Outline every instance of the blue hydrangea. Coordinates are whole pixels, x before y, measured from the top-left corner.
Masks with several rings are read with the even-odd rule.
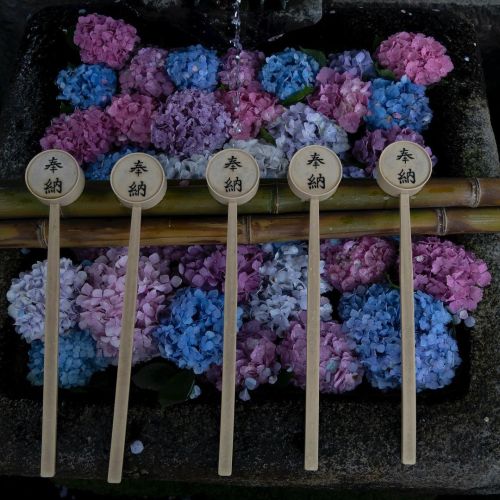
[[[259,77],[263,87],[268,92],[274,94],[281,100],[283,100],[306,87],[314,85],[316,76],[320,68],[319,63],[313,58],[305,53],[291,48],[287,48],[282,52],[278,53],[266,58],[266,61],[261,70]]]
[[[369,112],[365,117],[368,127],[373,130],[378,129],[390,129],[395,126],[411,129],[419,133],[428,127],[432,119],[432,112],[429,106],[429,100],[425,93],[425,87],[411,82],[407,76],[403,76],[400,81],[394,81],[378,78],[372,81],[372,93],[368,105]]]
[[[171,79],[179,89],[196,89],[212,91],[217,86],[220,61],[215,50],[206,49],[201,44],[194,45],[175,51],[169,52],[166,59],[166,70]]]
[[[140,151],[140,149],[132,146],[126,146],[117,152],[109,153],[105,155],[100,159],[93,163],[89,164],[85,171],[85,178],[88,180],[109,180],[111,171],[116,162],[124,156],[128,154]]]
[[[105,66],[97,64],[91,65],[83,64],[75,68],[60,71],[55,82],[61,92],[56,99],[68,101],[76,108],[85,109],[91,106],[98,106],[103,107],[109,103],[117,88],[117,77],[115,71]]]
[[[330,54],[329,59],[329,67],[339,73],[348,73],[352,76],[367,80],[376,77],[376,68],[370,54],[367,50],[347,50],[340,53]]]
[[[160,352],[163,357],[173,362],[180,368],[192,369],[196,374],[200,374],[208,370],[212,364],[222,364],[224,295],[217,290],[205,291],[193,288],[185,288],[178,291],[173,298],[168,313],[161,319],[160,324],[153,333],[158,342]],[[241,326],[242,309],[238,308],[238,327]]]
[[[399,386],[401,382],[401,341],[400,296],[399,291],[384,284],[373,284],[369,288],[361,287],[351,293],[345,293],[341,298],[339,305],[339,313],[346,333],[354,342],[370,383],[380,389],[387,389]],[[458,346],[448,327],[452,318],[442,302],[421,291],[414,293],[415,307],[416,363],[417,390],[441,388],[450,383],[455,373],[455,369],[461,362],[458,352]]]
[[[107,360],[98,354],[95,341],[89,332],[76,329],[66,333],[64,336],[59,336],[59,387],[64,388],[78,387],[87,385],[93,374],[106,368],[108,364]],[[44,343],[39,340],[35,340],[30,346],[28,367],[29,371],[27,378],[33,385],[39,386],[43,385],[44,347]]]

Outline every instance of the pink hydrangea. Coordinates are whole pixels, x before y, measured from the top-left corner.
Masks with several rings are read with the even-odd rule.
[[[308,99],[309,105],[329,118],[333,119],[343,128],[348,132],[354,133],[358,130],[363,118],[368,113],[368,101],[371,95],[371,82],[365,82],[359,78],[347,72],[341,74],[328,67],[323,67],[316,77],[317,85],[315,92]]]
[[[415,84],[428,85],[438,82],[453,70],[453,64],[450,58],[446,53],[446,48],[432,37],[419,33],[399,32],[391,36],[378,47],[375,53],[375,57],[382,66],[389,69],[399,78],[406,74]]]
[[[128,67],[127,67],[120,72],[119,79],[122,93],[130,93],[134,92],[156,98],[165,97],[171,94],[174,90],[174,86],[167,74],[165,70],[165,65],[166,57],[168,52],[163,49],[151,47],[147,47],[139,50],[137,54],[133,57]]]
[[[89,64],[97,64],[102,63],[114,69],[121,69],[126,63],[135,47],[140,41],[135,28],[121,20],[116,20],[110,17],[96,14],[92,14],[85,16],[79,16],[74,35],[74,42],[79,48],[82,62]]]
[[[253,320],[244,324],[238,333],[236,352],[236,388],[240,390],[239,397],[243,400],[250,399],[249,392],[264,384],[275,384],[281,366],[277,359],[276,336],[271,330],[264,329],[258,321]],[[222,389],[222,367],[218,365],[212,365],[206,374],[208,380],[220,390]]]
[[[483,295],[483,288],[489,285],[491,281],[491,276],[484,261],[478,258],[471,252],[466,250],[461,246],[447,240],[441,240],[437,237],[429,237],[413,242],[414,285],[416,290],[421,290],[444,302],[453,314],[457,314],[460,319],[466,319],[469,311],[475,310]]]
[[[241,87],[246,87],[257,84],[260,86],[258,79],[258,73],[265,58],[264,52],[256,51],[249,51],[245,50],[239,51],[234,48],[230,48],[226,54],[222,59],[222,68],[219,74],[220,81],[231,90],[238,88],[238,82]],[[238,73],[238,62],[237,58],[238,54],[240,55],[239,68],[239,76]]]
[[[376,167],[379,158],[383,150],[390,144],[394,142],[404,140],[413,142],[425,148],[431,158],[434,166],[437,162],[437,158],[433,154],[431,149],[425,145],[423,136],[409,128],[401,128],[397,125],[387,130],[383,129],[378,129],[371,131],[367,130],[363,137],[355,141],[352,151],[354,157],[365,166],[365,171],[370,175]]]
[[[178,271],[183,280],[186,284],[197,288],[201,288],[207,290],[218,287],[216,282],[212,280],[212,275],[208,271],[204,265],[205,259],[217,248],[213,245],[192,245],[185,247],[179,247],[179,253],[175,252],[178,262]],[[168,251],[173,254],[173,249]]]
[[[103,111],[95,106],[84,110],[77,109],[69,115],[63,114],[52,120],[40,142],[42,149],[61,149],[73,155],[79,163],[96,161],[100,155],[109,152],[116,138],[116,129],[113,120]]]
[[[358,239],[338,242],[325,241],[321,246],[321,257],[325,262],[325,268],[324,275],[331,285],[341,292],[353,291],[359,285],[367,285],[382,280],[388,270],[395,261],[396,255],[395,247],[392,241],[375,237],[364,236]]]
[[[103,255],[97,258],[94,263],[86,267],[87,279],[75,301],[80,308],[80,329],[89,329],[96,341],[98,348],[104,356],[111,358],[115,361],[119,351],[122,312],[124,296],[127,259],[127,248],[111,248]],[[165,307],[166,297],[180,285],[182,281],[179,276],[169,276],[168,262],[162,259],[157,252],[147,255],[141,254],[139,264],[137,302],[137,312],[134,336],[134,364],[157,355],[158,350],[151,333],[158,323],[158,315]]]
[[[157,101],[148,96],[137,94],[126,94],[113,97],[112,102],[106,111],[113,120],[117,129],[117,137],[116,142],[120,145],[132,143],[144,148],[146,148],[151,145],[151,134],[152,116],[157,107]]]
[[[320,331],[320,366],[319,370],[320,384],[320,392],[338,394],[353,390],[358,385],[362,382],[363,374],[362,366],[356,357],[352,347],[343,333],[341,325],[332,320],[328,322],[321,322]],[[293,384],[304,389],[306,385],[306,328],[305,324],[306,313],[302,312],[299,321],[291,321],[289,330],[285,334],[283,341],[277,348],[283,368],[293,372]]]

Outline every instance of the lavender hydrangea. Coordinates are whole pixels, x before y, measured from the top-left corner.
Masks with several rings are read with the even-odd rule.
[[[320,68],[318,62],[313,58],[303,52],[290,48],[288,48],[283,51],[266,58],[266,61],[261,70],[260,75],[260,80],[263,87],[267,92],[274,94],[281,100],[283,100],[306,87],[314,85],[314,81]]]
[[[67,101],[74,107],[83,109],[93,106],[103,107],[111,101],[111,97],[116,93],[117,81],[116,73],[113,70],[102,65],[89,65],[83,64],[71,69],[61,70],[57,76],[56,83],[60,91],[56,99]]]
[[[94,373],[104,370],[108,366],[108,361],[97,353],[95,341],[88,331],[76,330],[67,331],[65,335],[59,335],[59,346],[58,365],[59,387],[65,389],[84,386],[88,384]],[[32,385],[39,386],[43,385],[44,365],[44,344],[41,340],[36,340],[30,345],[28,366],[29,370],[27,378]]]
[[[314,110],[310,107],[302,103],[298,103],[289,107],[274,123],[269,126],[268,131],[272,135],[276,142],[276,146],[284,152],[288,159],[291,159],[297,150],[308,145],[321,145],[330,148],[338,154],[344,153],[350,149],[347,134],[344,130],[322,114]]]
[[[265,58],[264,52],[256,51],[251,51],[243,50],[239,51],[235,48],[230,48],[221,60],[221,69],[219,73],[219,77],[222,84],[226,85],[230,90],[234,90],[240,87],[247,87],[258,82],[258,73]]]
[[[417,132],[425,130],[429,125],[432,119],[432,112],[429,106],[429,100],[425,92],[425,87],[411,82],[407,76],[403,76],[400,81],[392,81],[379,78],[372,81],[372,94],[368,104],[369,112],[365,117],[365,121],[370,129],[389,129],[395,126],[403,128],[409,128]]]
[[[366,80],[374,79],[377,75],[375,65],[368,50],[346,50],[346,51],[329,55],[329,67],[339,73],[347,73],[353,77],[357,77]]]
[[[117,161],[128,154],[140,151],[138,147],[126,146],[119,151],[107,154],[103,156],[98,160],[92,163],[85,168],[85,178],[88,180],[109,180],[110,174],[113,167]]]
[[[360,286],[353,293],[345,293],[341,298],[339,305],[339,314],[343,321],[343,328],[349,338],[356,342],[356,350],[366,371],[367,378],[372,385],[380,389],[396,388],[401,382],[401,338],[400,295],[398,289],[392,289],[387,285],[374,284],[368,288]],[[415,313],[417,390],[442,388],[451,382],[456,368],[461,363],[456,342],[449,330],[448,325],[452,319],[443,303],[420,291],[414,293]]]
[[[175,156],[171,156],[160,153],[155,156],[162,165],[167,179],[179,179],[183,180],[196,179],[204,179],[206,168],[210,154],[194,154],[183,159]]]
[[[168,311],[163,317],[154,332],[162,356],[173,362],[180,368],[192,369],[196,375],[206,372],[212,364],[222,364],[223,318],[224,296],[216,290],[206,291],[190,288],[185,288],[177,291],[170,304]],[[241,324],[242,309],[238,308],[238,329]]]
[[[229,137],[229,128],[231,124],[231,117],[225,110],[223,105],[219,103],[213,93],[204,92],[199,90],[184,90],[171,95],[153,118],[151,136],[154,146],[170,155],[182,158],[195,154],[209,154],[222,147]]]
[[[7,298],[9,302],[8,313],[14,320],[15,330],[28,342],[43,339],[44,335],[45,311],[45,292],[47,273],[47,261],[34,263],[30,272],[21,272],[18,278],[14,278],[7,293]],[[85,281],[87,276],[80,266],[74,265],[70,259],[60,258],[60,290],[59,313],[59,333],[63,334],[75,326],[78,320],[78,312],[75,301]]]
[[[166,59],[166,70],[170,78],[179,89],[197,89],[210,91],[214,90],[218,82],[218,73],[220,61],[215,50],[208,49],[199,44],[169,52]]]

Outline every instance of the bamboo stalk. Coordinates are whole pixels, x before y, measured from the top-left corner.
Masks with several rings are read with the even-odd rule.
[[[226,217],[158,217],[144,219],[141,230],[141,245],[153,245],[226,243]],[[459,208],[411,209],[412,234],[440,235],[500,232],[500,208],[480,208],[474,209]],[[359,237],[365,235],[386,236],[399,234],[399,210],[383,210],[360,213],[355,211],[320,213],[320,238],[336,238]],[[61,247],[97,247],[124,246],[128,245],[129,220],[124,218],[108,219],[69,219],[61,221]],[[239,216],[238,229],[238,243],[244,244],[274,241],[308,240],[309,214]],[[0,248],[47,248],[48,225],[45,219],[8,221],[0,220]]]
[[[435,178],[430,180],[420,193],[412,198],[412,208],[500,206],[500,179],[492,178]],[[225,215],[225,208],[212,198],[204,181],[191,181],[188,186],[173,182],[168,194],[158,205],[148,211],[144,216]],[[347,179],[342,181],[334,197],[322,202],[321,211],[397,209],[398,200],[387,195],[379,188],[374,180],[353,180]],[[125,217],[129,215],[129,211],[121,205],[113,194],[108,182],[88,182],[84,192],[76,202],[62,208],[62,216],[67,218],[108,217]],[[284,180],[263,180],[255,197],[240,208],[240,214],[282,214],[308,211],[308,204],[298,199],[290,190]],[[31,196],[24,185],[18,181],[2,181],[0,188],[0,219],[13,219],[48,217],[48,207]]]

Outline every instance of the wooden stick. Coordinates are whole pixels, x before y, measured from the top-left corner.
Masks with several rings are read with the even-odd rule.
[[[59,322],[60,274],[60,250],[59,241],[60,219],[60,205],[55,203],[50,205],[47,265],[47,273],[45,295],[44,355],[44,374],[43,397],[42,430],[41,465],[41,477],[51,477],[55,476],[56,455],[58,394],[58,346]]]
[[[401,437],[401,459],[403,464],[412,465],[416,463],[416,382],[415,359],[415,338],[413,284],[412,246],[411,235],[410,206],[409,195],[401,193],[400,198],[400,285],[401,307],[401,352],[402,374]]]
[[[320,245],[319,222],[319,202],[318,198],[311,198],[310,203],[310,212],[308,258],[307,310],[307,331],[306,404],[305,439],[305,470],[314,471],[318,469],[319,418],[319,374],[320,352]]]
[[[223,361],[220,432],[219,458],[218,473],[222,476],[231,476],[232,470],[234,419],[236,364],[237,316],[238,283],[237,264],[237,206],[235,202],[228,203],[226,267],[224,299],[224,332]]]
[[[134,206],[132,210],[126,275],[125,290],[120,339],[119,358],[117,374],[112,434],[108,475],[108,483],[121,483],[127,422],[129,393],[133,350],[134,330],[136,318],[137,289],[141,223],[141,206]]]

